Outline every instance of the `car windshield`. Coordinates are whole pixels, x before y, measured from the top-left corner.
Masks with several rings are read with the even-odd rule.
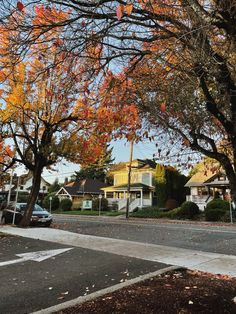
[[[34,209],[34,211],[38,211],[36,212],[42,211],[46,211],[44,209],[37,204],[35,204]]]
[[[17,209],[20,211],[24,211],[26,208],[27,204],[17,204]],[[36,212],[45,211],[44,209],[37,204],[35,204],[34,209],[33,211]]]

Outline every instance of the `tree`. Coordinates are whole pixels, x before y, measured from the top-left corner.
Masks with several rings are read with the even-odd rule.
[[[115,60],[119,60],[125,69],[125,76],[131,76],[136,88],[137,102],[141,111],[155,127],[160,127],[169,132],[172,138],[183,143],[184,147],[190,148],[218,161],[224,169],[229,180],[233,198],[236,202],[236,72],[235,65],[236,55],[235,51],[236,37],[236,11],[235,2],[230,0],[221,1],[217,0],[168,0],[110,1],[104,0],[91,2],[51,0],[52,1],[41,0],[41,4],[49,5],[46,10],[52,10],[54,6],[60,5],[62,10],[71,10],[58,24],[48,18],[47,23],[33,23],[36,13],[32,13],[32,5],[27,6],[27,13],[22,6],[16,8],[15,19],[11,26],[20,34],[14,42],[17,55],[23,55],[24,48],[40,40],[41,35],[53,28],[64,27],[63,38],[67,46],[79,55],[91,43],[95,42],[99,44],[95,57],[99,58],[100,62],[96,68],[105,69],[107,65]],[[218,148],[218,144],[222,139],[226,139],[232,149],[232,159]],[[3,1],[6,6],[8,1]],[[75,34],[81,34],[75,38]]]
[[[41,175],[45,167],[50,167],[62,158],[79,163],[83,165],[94,162],[103,151],[105,145],[111,138],[112,132],[117,132],[121,136],[118,125],[122,126],[121,131],[125,130],[125,121],[122,116],[117,120],[117,111],[124,109],[100,107],[93,93],[89,89],[87,77],[93,62],[82,63],[72,54],[68,55],[65,61],[64,53],[59,50],[57,45],[51,46],[50,54],[48,54],[48,40],[52,36],[56,42],[58,38],[54,30],[45,37],[45,42],[39,44],[38,51],[36,46],[32,48],[31,58],[26,62],[17,63],[4,79],[2,97],[5,103],[0,110],[0,119],[2,127],[2,136],[4,141],[11,141],[14,153],[9,149],[10,165],[17,163],[22,164],[33,173],[33,183],[24,215],[20,225],[25,226],[29,225],[33,207],[36,201],[40,187]],[[129,111],[129,105],[126,105],[124,113],[134,117],[133,106]],[[103,125],[104,114],[112,121],[105,129]],[[41,54],[44,47],[45,53]],[[55,65],[50,68],[51,64]]]
[[[156,188],[157,200],[158,207],[164,207],[167,199],[166,183],[165,168],[163,165],[157,164],[156,168],[155,181]]]
[[[76,172],[75,171],[76,179],[76,180],[80,181],[81,180],[90,178],[91,179],[96,179],[101,181],[104,182],[106,181],[107,173],[109,170],[114,160],[114,158],[112,158],[112,148],[109,148],[109,145],[106,145],[103,152],[94,163],[88,165],[83,167],[81,167],[80,171]]]
[[[186,176],[182,174],[173,167],[157,164],[156,166],[155,183],[156,187],[157,203],[159,207],[165,207],[167,199],[168,200],[175,200],[177,204],[181,204],[185,199],[185,190],[184,185],[186,184],[187,180]]]
[[[57,192],[61,187],[61,184],[60,186],[58,178],[56,178],[53,183],[49,186],[48,191],[49,195],[51,193]]]

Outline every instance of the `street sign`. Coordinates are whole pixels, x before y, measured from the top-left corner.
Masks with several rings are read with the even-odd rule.
[[[18,259],[2,262],[0,263],[0,267],[3,266],[7,266],[7,265],[19,263],[32,260],[30,261],[40,262],[59,254],[60,254],[72,249],[73,248],[67,248],[63,249],[59,249],[42,251],[18,254],[15,255],[21,258],[19,259]]]

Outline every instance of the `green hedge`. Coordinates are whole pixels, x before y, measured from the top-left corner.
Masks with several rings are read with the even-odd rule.
[[[50,208],[50,197],[52,197],[51,204],[51,210],[54,211],[58,209],[60,205],[60,202],[58,197],[53,194],[49,194],[44,198],[43,203],[43,207],[49,210]]]
[[[205,211],[205,220],[208,221],[223,221],[225,220],[230,208],[229,203],[221,199],[214,199],[207,204]]]
[[[225,211],[229,210],[229,202],[226,201],[218,198],[219,199],[215,199],[211,201],[207,204],[206,209],[210,209],[219,208],[226,210]]]
[[[224,209],[220,208],[209,208],[205,210],[205,220],[208,221],[220,221],[224,220],[223,217],[225,216],[226,212]]]
[[[101,211],[108,211],[109,207],[108,209],[108,200],[104,198],[102,198],[101,201]],[[93,200],[92,203],[92,210],[99,210],[99,202],[100,202],[99,198],[97,198]]]
[[[192,219],[197,216],[200,212],[198,205],[193,202],[189,201],[187,201],[182,204],[177,213],[176,213],[179,218],[188,219]]]
[[[62,211],[66,211],[71,210],[72,206],[72,201],[68,198],[64,199],[62,199],[60,203],[60,208]]]

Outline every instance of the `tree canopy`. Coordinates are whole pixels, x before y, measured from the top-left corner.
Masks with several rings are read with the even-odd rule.
[[[111,102],[117,106],[125,99],[138,105],[139,111],[156,129],[162,128],[170,135],[171,141],[181,142],[185,148],[191,148],[219,161],[228,176],[234,200],[236,200],[236,65],[236,56],[236,5],[234,0],[167,0],[111,1],[107,0],[93,1],[55,0],[19,1],[14,8],[8,0],[3,0],[2,20],[7,31],[2,33],[11,44],[7,47],[3,46],[1,52],[6,76],[9,63],[15,63],[29,55],[29,48],[39,43],[52,31],[61,30],[60,38],[47,37],[47,42],[58,47],[62,51],[70,51],[76,56],[93,62],[93,70],[90,77],[97,73],[106,80],[95,80],[103,83],[100,95],[104,103]],[[218,148],[223,139],[232,149],[232,157]],[[55,18],[55,10],[60,10],[59,20]],[[9,59],[9,55],[15,56]]]

